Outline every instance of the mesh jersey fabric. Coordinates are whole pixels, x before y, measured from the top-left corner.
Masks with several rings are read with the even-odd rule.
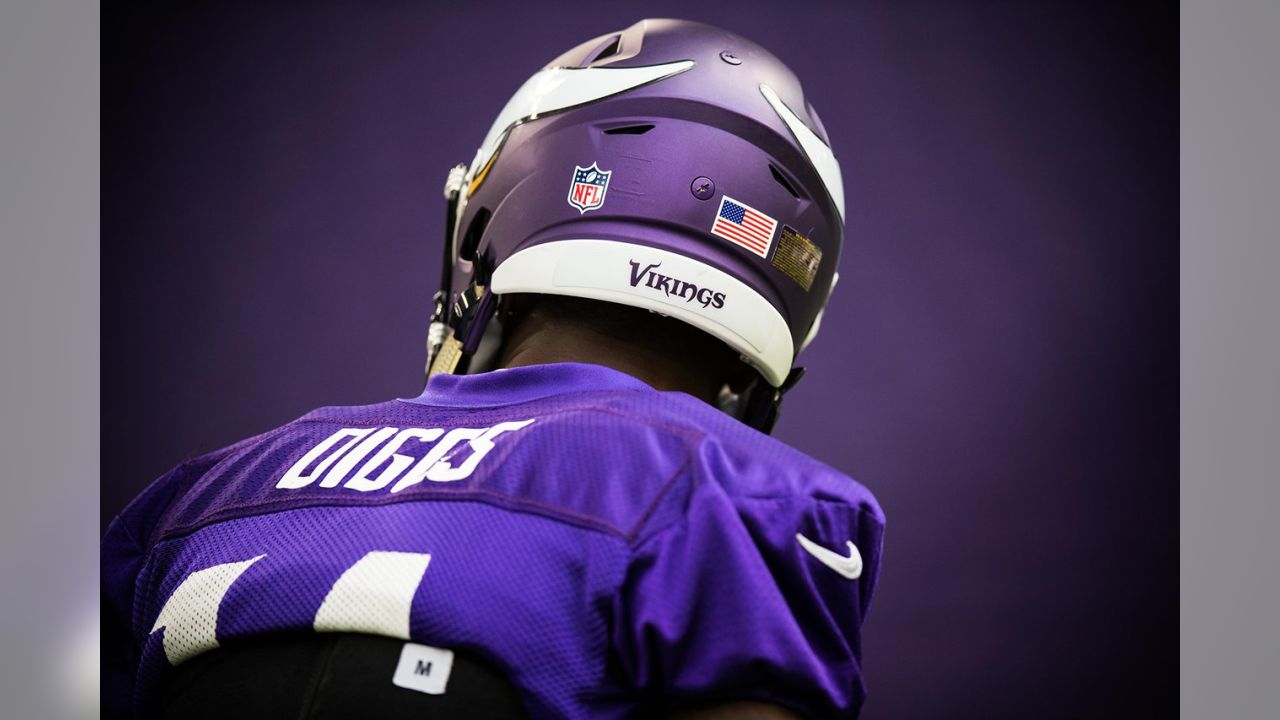
[[[871,493],[852,479],[738,422],[689,395],[654,390],[639,380],[605,367],[568,363],[432,378],[422,396],[366,406],[321,408],[275,430],[180,465],[152,484],[111,523],[103,540],[104,710],[149,716],[169,668],[213,647],[271,633],[305,631],[366,632],[467,651],[501,669],[518,687],[531,716],[542,718],[628,717],[707,700],[756,699],[777,703],[810,717],[855,717],[865,697],[859,637],[880,569],[884,516]],[[838,554],[860,554],[862,573],[842,575],[801,544],[799,535]]]

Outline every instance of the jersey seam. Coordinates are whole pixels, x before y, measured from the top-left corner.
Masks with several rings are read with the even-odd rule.
[[[228,458],[244,448],[253,446],[267,441],[286,430],[298,420],[294,420],[283,425],[243,439],[224,447],[207,452],[188,458],[177,466],[184,470],[203,461],[210,461],[209,471],[214,469]]]
[[[128,538],[134,547],[141,551],[145,552],[147,548],[145,544],[141,542],[136,533],[129,527],[129,523],[125,521],[122,512],[118,517],[119,521],[116,525]]]
[[[860,518],[865,517],[875,526],[883,530],[884,524],[871,507],[863,504],[816,497],[809,495],[796,496],[778,495],[761,496],[757,495],[740,495],[736,496],[730,495],[734,500],[757,501],[794,501],[799,497],[810,501],[816,504],[834,506],[848,510],[853,510]]]
[[[253,447],[269,441],[278,435],[282,434],[298,420],[294,420],[282,426],[245,439],[223,448],[187,460],[177,466],[172,472],[180,472],[182,477],[173,479],[181,485],[169,499],[162,511],[158,513],[154,530],[158,531],[174,511],[179,500],[184,498],[194,484],[224,464],[236,457],[238,452],[248,447]],[[139,545],[144,551],[148,551],[168,536],[167,532],[160,531],[151,533],[145,544]],[[205,471],[193,477],[189,470],[205,458],[212,461]]]
[[[629,546],[641,534],[651,518],[666,498],[677,481],[691,465],[693,459],[686,449],[685,460],[673,473],[662,486],[653,500],[641,515],[631,530],[625,537]]]
[[[529,501],[513,500],[510,496],[478,489],[448,490],[433,490],[429,497],[422,496],[370,498],[316,498],[312,500],[284,499],[227,507],[197,522],[172,528],[157,538],[155,545],[179,538],[204,528],[221,523],[278,512],[324,507],[383,507],[415,502],[437,501],[454,502],[476,502],[509,510],[538,516],[625,539],[628,535],[625,531],[612,525]],[[241,515],[228,517],[228,513],[243,510],[248,511]]]
[[[697,485],[704,482],[702,470],[693,459],[696,452],[705,438],[704,433],[696,445],[692,448],[693,452],[686,448],[686,458],[685,462],[664,487],[658,498],[644,514],[644,523],[638,524],[629,540],[633,554],[637,552],[647,543],[657,537],[661,536],[671,528],[687,524],[688,518],[688,512],[680,512],[677,518],[666,525],[652,530],[652,534],[639,540],[639,538],[661,501],[666,499],[669,490],[684,469],[691,466],[693,469],[690,488],[690,496],[696,491]]]
[[[871,507],[863,504],[853,505],[843,501],[812,497],[811,499],[817,504],[836,505],[845,508],[850,508],[855,510],[860,519],[865,516],[868,519],[876,526],[883,530],[884,526],[884,522],[873,512]]]

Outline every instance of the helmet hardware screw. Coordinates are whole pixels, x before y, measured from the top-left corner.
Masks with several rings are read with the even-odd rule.
[[[699,176],[692,181],[691,188],[692,195],[700,200],[707,200],[714,196],[715,192],[715,184],[710,178],[703,176]]]
[[[721,52],[719,56],[725,62],[731,65],[741,65],[742,60],[732,52],[726,50]]]

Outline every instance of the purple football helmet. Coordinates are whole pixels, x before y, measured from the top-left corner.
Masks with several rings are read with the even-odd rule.
[[[767,432],[782,394],[800,377],[793,360],[817,332],[824,306],[835,283],[842,240],[844,204],[840,170],[821,124],[795,76],[767,50],[741,37],[706,24],[651,18],[584,43],[557,58],[530,78],[503,108],[469,166],[454,167],[445,188],[448,210],[443,280],[429,342],[429,373],[477,372],[491,361],[497,298],[506,293],[560,294],[645,308],[689,323],[728,344],[761,376],[732,413]]]

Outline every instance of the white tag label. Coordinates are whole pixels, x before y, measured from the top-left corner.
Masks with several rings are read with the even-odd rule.
[[[451,650],[411,643],[405,643],[393,679],[393,685],[434,695],[444,694],[451,669],[454,655]]]

